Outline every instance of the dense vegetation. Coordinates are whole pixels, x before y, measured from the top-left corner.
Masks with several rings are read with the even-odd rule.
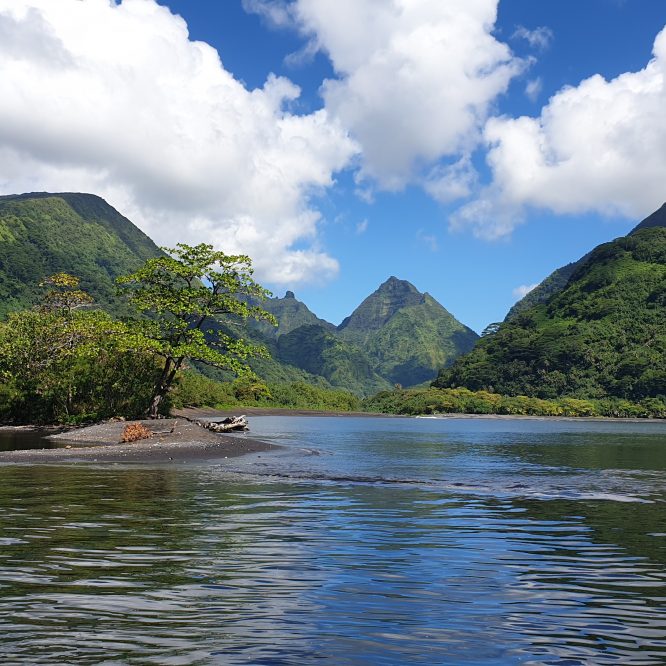
[[[537,286],[513,306],[509,311],[505,319],[508,320],[535,305],[546,302],[553,296],[564,289],[572,276],[588,259],[590,255],[589,253],[578,260],[555,270]],[[628,235],[632,235],[643,229],[657,227],[666,227],[666,202],[662,207],[653,213],[636,226]]]
[[[366,411],[395,414],[415,415],[430,414],[486,414],[583,417],[599,416],[612,417],[645,417],[666,418],[666,399],[648,398],[636,403],[619,398],[609,398],[590,400],[568,397],[549,400],[525,396],[505,396],[485,391],[471,391],[465,388],[447,389],[430,388],[398,390],[382,392],[363,401],[362,406]]]
[[[409,282],[391,277],[359,305],[352,315],[343,321],[338,330],[341,338],[363,349],[370,361],[375,372],[393,384],[412,386],[430,380],[439,368],[447,366],[458,356],[472,349],[478,337],[476,333],[459,322],[430,295],[421,293]]]
[[[78,279],[58,273],[48,284],[49,289],[39,307],[11,314],[6,322],[0,324],[0,420],[23,423],[77,422],[120,415],[136,417],[146,409],[147,401],[158,376],[158,368],[143,339],[126,324],[114,320],[104,311],[80,309],[91,301],[88,295],[78,289]]]
[[[242,378],[232,381],[220,382],[194,372],[185,372],[181,376],[175,389],[170,398],[171,403],[175,408],[190,407],[210,407],[224,409],[245,406],[307,410],[360,411],[361,402],[358,397],[347,391],[318,387],[301,381],[285,383],[264,383],[256,378]]]
[[[471,353],[459,359],[452,367],[442,370],[433,386],[441,388],[465,387],[474,391],[483,390],[510,395],[524,395],[541,398],[567,397],[597,399],[612,397],[638,402],[651,397],[665,399],[666,392],[666,228],[656,226],[639,229],[630,235],[602,245],[593,250],[572,275],[566,287],[553,295],[549,300],[531,307],[504,322],[495,333],[483,337]]]
[[[115,279],[138,268],[147,259],[162,255],[161,251],[148,237],[101,198],[92,194],[31,194],[0,197],[0,318],[10,312],[24,309],[37,303],[40,298],[40,284],[47,276],[60,272],[76,275],[80,279],[82,288],[107,310],[117,314],[128,314],[129,310],[116,295]]]

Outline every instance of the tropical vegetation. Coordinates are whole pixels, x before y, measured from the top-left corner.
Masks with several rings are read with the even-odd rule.
[[[495,331],[481,338],[472,352],[458,359],[452,366],[441,371],[433,386],[441,388],[464,387],[471,390],[548,399],[565,397],[596,400],[616,398],[638,403],[651,398],[666,400],[666,228],[656,226],[640,229],[630,235],[596,247],[571,276],[566,286],[545,301],[527,308],[502,323]]]

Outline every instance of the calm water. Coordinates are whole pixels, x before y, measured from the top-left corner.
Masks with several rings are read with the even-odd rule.
[[[311,664],[666,664],[666,424],[644,424],[525,421],[252,417],[252,432],[289,446],[284,451],[228,461],[229,465],[176,467],[122,466],[0,466],[0,663]]]

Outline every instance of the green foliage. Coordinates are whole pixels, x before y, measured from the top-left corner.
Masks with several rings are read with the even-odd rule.
[[[342,339],[357,346],[365,352],[375,372],[392,384],[415,385],[432,379],[439,368],[449,365],[457,356],[472,349],[478,335],[458,321],[429,294],[423,294],[408,282],[392,277],[363,302],[339,327],[339,334]]]
[[[526,396],[506,396],[486,391],[471,391],[465,388],[446,389],[426,388],[388,391],[382,392],[363,401],[362,408],[366,411],[383,413],[411,415],[450,414],[490,414],[528,416],[541,416],[590,417],[597,416],[645,418],[643,417],[666,418],[666,400],[649,398],[637,403],[615,398],[609,398],[602,400],[587,400],[571,398],[548,400]]]
[[[142,338],[121,322],[115,321],[105,312],[79,310],[77,305],[88,304],[89,297],[78,289],[78,279],[60,273],[46,282],[56,287],[47,294],[41,307],[11,314],[6,322],[0,324],[0,418],[17,422],[74,422],[120,415],[134,417],[143,411],[157,374],[157,367]]]
[[[176,408],[193,407],[202,407],[225,408],[238,404],[231,382],[220,382],[193,371],[183,371],[179,376],[174,389],[170,395],[171,404]]]
[[[142,335],[150,341],[150,350],[164,360],[161,376],[155,385],[148,414],[155,419],[161,402],[165,398],[185,360],[197,361],[243,375],[251,372],[247,361],[252,356],[267,355],[265,348],[245,341],[240,335],[242,331],[240,327],[249,318],[275,323],[272,315],[248,301],[265,298],[269,293],[253,280],[250,259],[243,255],[229,255],[214,250],[212,245],[202,244],[193,247],[179,243],[175,249],[166,249],[170,255],[149,259],[138,271],[118,279],[118,284],[124,288],[132,305],[150,317],[140,322]],[[221,317],[225,318],[223,329],[215,320]],[[234,329],[240,332],[237,336],[226,332]]]
[[[360,400],[350,392],[313,386],[305,382],[274,383],[266,384],[250,377],[242,377],[232,381],[220,382],[191,371],[186,371],[179,376],[174,390],[170,396],[173,406],[178,408],[189,407],[199,407],[228,408],[246,406],[270,407],[311,410],[354,411],[360,409]]]
[[[450,368],[441,371],[434,385],[440,388],[463,386],[472,390],[487,390],[509,395],[525,395],[543,398],[568,397],[586,399],[620,398],[635,404],[649,398],[666,399],[666,227],[642,228],[633,234],[597,247],[572,275],[568,285],[545,302],[526,309],[504,322],[496,333],[482,338],[471,353],[461,358]]]
[[[342,387],[357,394],[363,395],[390,386],[388,382],[375,373],[369,360],[361,350],[339,339],[336,335],[317,325],[300,326],[286,335],[280,336],[277,341],[277,356],[284,362],[297,366],[310,373],[325,377],[333,386]]]
[[[99,197],[87,194],[27,194],[0,197],[0,319],[10,312],[25,309],[39,302],[41,298],[40,284],[47,276],[60,272],[79,276],[83,290],[108,311],[118,315],[127,314],[128,310],[118,298],[114,282],[116,277],[135,270],[147,259],[162,254],[157,246],[135,226]]]

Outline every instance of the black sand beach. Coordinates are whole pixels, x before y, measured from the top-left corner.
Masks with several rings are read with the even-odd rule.
[[[151,438],[129,443],[119,443],[127,422],[110,422],[52,435],[48,438],[57,442],[62,448],[24,450],[0,452],[0,463],[25,463],[29,464],[60,463],[190,463],[229,458],[275,449],[277,446],[254,439],[245,433],[225,434],[213,433],[182,418],[151,421],[135,421],[131,423],[141,423],[155,433]]]

